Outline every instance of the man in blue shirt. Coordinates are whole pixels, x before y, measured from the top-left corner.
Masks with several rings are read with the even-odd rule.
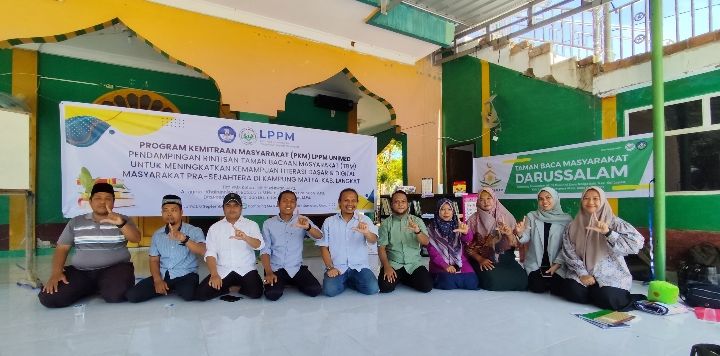
[[[157,230],[153,235],[149,255],[149,265],[151,276],[142,280],[126,293],[127,300],[134,303],[145,301],[160,295],[165,295],[173,291],[183,299],[187,301],[193,300],[199,280],[197,272],[198,265],[196,255],[204,255],[206,250],[204,234],[200,228],[182,222],[182,205],[181,198],[175,195],[165,195],[162,201],[162,218],[166,226]]]
[[[377,279],[370,269],[368,258],[368,243],[375,244],[378,238],[377,228],[368,217],[355,211],[358,200],[358,193],[353,188],[347,188],[341,191],[338,202],[341,212],[325,219],[322,229],[323,238],[316,243],[321,249],[322,258],[326,268],[323,284],[323,293],[330,297],[340,294],[348,287],[369,295],[377,293],[379,289]]]
[[[321,292],[321,285],[305,265],[302,265],[303,240],[306,235],[318,240],[322,238],[322,232],[306,217],[294,214],[297,204],[297,197],[293,191],[285,190],[278,197],[279,214],[268,219],[264,222],[262,232],[265,245],[260,254],[261,259],[265,273],[265,287],[264,294],[267,299],[274,301],[281,297],[286,284],[294,285],[303,293],[314,298]]]

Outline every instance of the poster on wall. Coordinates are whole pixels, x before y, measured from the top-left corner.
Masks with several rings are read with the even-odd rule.
[[[462,196],[462,221],[467,223],[469,217],[473,215],[477,210],[477,205],[478,194],[470,193],[471,194],[466,194]]]
[[[652,134],[647,134],[623,138],[597,141],[519,153],[478,158],[474,159],[473,173],[474,187],[491,187],[502,199],[536,199],[538,190],[548,186],[557,190],[561,197],[577,197],[588,186],[598,186],[605,190],[609,198],[634,197],[647,197],[649,193],[649,185],[653,177],[652,154]]]
[[[371,136],[252,122],[70,102],[61,102],[60,107],[62,178],[62,208],[64,217],[73,217],[90,211],[88,201],[92,185],[97,182],[112,183],[116,193],[116,211],[131,216],[159,216],[162,195],[177,194],[183,199],[184,214],[188,216],[220,216],[223,196],[229,192],[235,192],[242,196],[245,215],[277,215],[277,195],[284,190],[292,190],[298,195],[298,209],[300,214],[321,214],[337,212],[338,193],[345,188],[354,188],[359,194],[358,211],[373,211],[376,179],[376,138]]]

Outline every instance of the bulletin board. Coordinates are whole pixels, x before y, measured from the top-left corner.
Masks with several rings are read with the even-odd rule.
[[[3,174],[0,174],[0,190],[30,190],[30,126],[29,114],[0,109],[0,152],[6,153],[10,152],[13,154],[0,154],[0,167],[3,167]]]

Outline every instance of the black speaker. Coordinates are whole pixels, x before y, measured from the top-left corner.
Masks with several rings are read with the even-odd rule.
[[[323,95],[317,95],[314,99],[314,105],[317,107],[338,111],[344,112],[348,112],[352,110],[354,106],[354,102],[351,100]]]

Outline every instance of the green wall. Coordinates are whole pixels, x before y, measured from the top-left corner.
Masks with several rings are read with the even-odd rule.
[[[492,64],[490,64],[490,93],[498,95],[493,101],[503,129],[497,135],[499,139],[491,142],[490,154],[495,155],[512,153],[566,145],[595,140],[602,139],[601,114],[601,101],[596,97],[580,90],[527,77],[516,71]],[[476,147],[482,149],[480,143]]]
[[[279,112],[276,119],[269,120],[273,124],[319,129],[333,131],[348,132],[348,112],[336,111],[333,118],[329,109],[319,108],[314,105],[314,97],[295,94],[287,94],[285,105],[285,111]]]
[[[491,141],[491,154],[496,155],[571,144],[602,139],[601,100],[588,93],[524,76],[518,72],[495,65],[489,64],[490,94],[497,94],[494,104],[502,125],[498,142]],[[444,146],[465,142],[481,135],[481,84],[480,61],[468,56],[443,64],[443,134],[456,140],[445,139]],[[667,197],[667,228],[682,230],[720,231],[720,220],[716,217],[720,208],[720,194],[703,194],[699,195],[672,195]],[[720,92],[720,69],[672,81],[665,83],[665,100],[670,101],[712,93]],[[624,114],[626,110],[651,105],[652,93],[650,86],[617,94],[618,137],[624,135]],[[648,227],[649,198],[625,198],[619,200],[619,215],[637,227]],[[517,218],[537,207],[533,200],[504,200],[503,203]],[[579,207],[578,199],[565,199],[562,204],[565,211],[575,215]],[[475,156],[481,156],[482,148],[481,139],[474,139],[476,146]]]
[[[37,154],[37,224],[65,223],[61,210],[61,189],[59,137],[59,105],[60,101],[92,102],[100,96],[108,92],[126,87],[142,89],[160,93],[177,106],[182,113],[217,117],[219,109],[219,93],[212,80],[176,75],[45,54],[39,54],[38,63],[38,71],[40,78],[38,83]],[[7,219],[7,213],[0,212],[1,218]]]
[[[720,209],[720,195],[707,193],[700,195],[672,195],[666,197],[666,224],[668,229],[711,231],[720,231],[720,220],[717,213]],[[665,82],[665,101],[671,101],[713,93],[720,93],[720,70],[708,72],[671,81]],[[652,97],[652,87],[644,87],[617,94],[618,136],[623,136],[625,131],[625,111],[636,108],[651,105]],[[636,226],[648,227],[648,203],[647,198],[628,198],[621,199],[619,205],[620,215]]]
[[[506,154],[601,139],[601,103],[599,99],[588,93],[572,88],[527,77],[518,72],[493,64],[489,64],[489,86],[491,95],[497,95],[493,102],[501,122],[501,130],[496,141],[491,140],[490,149],[492,155]],[[482,138],[481,113],[482,109],[481,92],[481,67],[480,60],[466,56],[443,64],[442,98],[444,148],[457,144],[474,142],[476,148],[475,157],[482,156]],[[503,204],[519,219],[528,212],[537,208],[536,200],[503,200]],[[564,210],[573,214],[578,211],[579,199],[565,199],[562,203]]]
[[[470,142],[472,138],[480,136],[482,132],[481,123],[481,76],[479,60],[466,56],[443,64],[442,69],[443,73],[442,82],[442,99],[443,132],[445,137],[449,137],[453,139],[446,139],[442,142],[444,147],[465,142]],[[480,139],[474,139],[477,144],[475,156],[479,156],[481,152]]]
[[[11,76],[12,68],[12,51],[8,49],[0,49],[0,92],[10,94],[12,90],[11,89],[12,80]],[[9,210],[9,200],[7,196],[0,196],[0,225],[8,224]]]

